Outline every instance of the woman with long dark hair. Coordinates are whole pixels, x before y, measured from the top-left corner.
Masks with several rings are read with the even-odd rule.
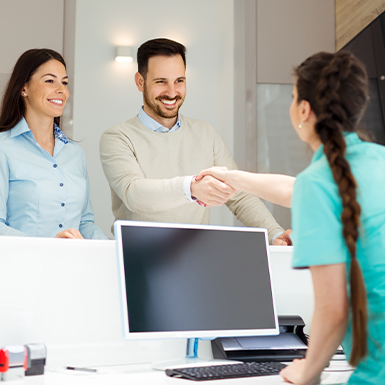
[[[32,236],[41,237],[108,239],[94,223],[94,217],[90,200],[90,193],[84,152],[79,145],[68,139],[60,129],[60,118],[69,95],[65,61],[59,53],[49,49],[32,49],[23,53],[15,65],[3,97],[0,110],[0,235]]]
[[[292,207],[292,237],[294,248],[293,267],[310,267],[314,285],[315,305],[308,350],[305,359],[295,361],[280,373],[287,382],[298,384],[318,384],[320,375],[341,342],[350,362],[356,369],[350,378],[348,384],[384,384],[385,375],[385,147],[361,141],[356,132],[368,100],[368,78],[362,63],[350,53],[341,51],[335,54],[321,53],[313,55],[295,69],[296,81],[293,91],[293,100],[290,110],[291,121],[301,140],[307,142],[314,151],[311,164],[295,178],[281,175],[255,174],[218,168],[205,170],[199,177],[210,174],[224,181],[236,189],[254,193],[279,204]]]

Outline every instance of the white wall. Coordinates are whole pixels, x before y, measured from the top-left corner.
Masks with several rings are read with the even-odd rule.
[[[91,196],[97,224],[109,235],[113,217],[111,211],[110,191],[100,163],[98,150],[100,137],[104,130],[121,121],[128,120],[137,114],[142,104],[142,94],[135,88],[134,75],[137,69],[136,63],[125,64],[114,62],[114,46],[119,45],[133,45],[135,49],[147,40],[158,37],[166,37],[182,42],[187,48],[187,96],[181,111],[185,115],[210,122],[218,129],[232,152],[233,146],[233,0],[163,0],[112,0],[108,1],[76,0],[75,56],[74,101],[74,138],[80,141],[86,153],[91,187]],[[212,211],[212,223],[232,224],[232,216],[226,208]]]
[[[64,0],[34,0],[33,2],[29,0],[0,0],[0,89],[0,96],[8,81],[9,76],[19,56],[26,50],[34,48],[50,48],[61,53],[63,52],[63,18]]]

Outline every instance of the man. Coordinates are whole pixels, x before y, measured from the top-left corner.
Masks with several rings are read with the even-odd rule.
[[[209,220],[209,207],[225,204],[244,225],[267,228],[270,242],[274,240],[274,244],[290,244],[289,229],[285,232],[276,222],[265,206],[257,197],[241,192],[237,192],[222,182],[210,176],[197,181],[194,176],[202,170],[215,165],[236,169],[236,165],[227,147],[213,126],[205,122],[185,117],[178,113],[186,95],[185,58],[185,46],[169,39],[155,39],[146,42],[137,51],[138,70],[134,78],[138,89],[143,94],[143,107],[135,118],[116,125],[104,132],[100,144],[100,155],[104,171],[111,188],[113,213],[116,219],[163,222],[208,224]]]

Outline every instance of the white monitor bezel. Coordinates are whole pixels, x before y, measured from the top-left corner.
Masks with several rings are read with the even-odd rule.
[[[192,338],[213,339],[217,337],[265,336],[279,334],[279,327],[273,285],[273,278],[271,272],[270,254],[267,230],[262,228],[207,225],[152,222],[130,221],[119,220],[114,223],[114,230],[116,241],[117,253],[117,261],[119,281],[120,302],[123,332],[123,336],[125,340],[169,339],[174,338]],[[276,327],[267,329],[243,329],[221,330],[219,334],[217,330],[198,330],[151,332],[130,332],[129,327],[125,280],[122,242],[121,233],[121,226],[161,227],[167,228],[205,229],[210,230],[235,231],[256,232],[260,232],[264,233],[265,237],[268,267],[270,278],[274,317]]]

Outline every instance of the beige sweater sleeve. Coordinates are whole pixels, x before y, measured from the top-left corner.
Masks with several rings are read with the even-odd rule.
[[[183,191],[183,184],[185,177],[180,176],[169,179],[146,179],[135,156],[134,148],[128,136],[124,134],[122,127],[118,125],[108,130],[102,135],[100,143],[100,157],[104,172],[111,187],[129,210],[135,213],[146,213],[166,211],[188,203]]]
[[[256,196],[243,192],[238,192],[233,199],[229,199],[226,203],[227,207],[231,210],[238,220],[242,222],[245,226],[254,227],[266,228],[268,232],[270,244],[275,234],[284,230],[275,220],[271,213],[260,199]],[[225,166],[229,169],[237,169],[236,163],[227,147],[218,133],[217,132],[215,139],[215,166]]]

